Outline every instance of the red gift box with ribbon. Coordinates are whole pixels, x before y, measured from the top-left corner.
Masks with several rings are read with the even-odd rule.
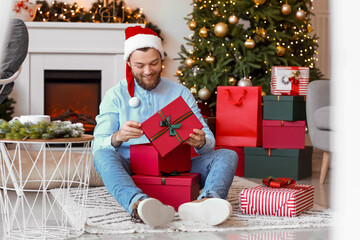
[[[143,192],[151,197],[159,200],[163,203],[167,205],[173,206],[176,211],[181,204],[195,200],[199,196],[200,186],[200,173],[183,173],[179,174],[175,173],[171,173],[170,176],[159,176],[137,175],[133,175],[132,178],[134,182]]]
[[[309,67],[285,66],[273,66],[271,70],[272,71],[271,78],[271,94],[276,95],[292,95],[290,96],[306,95],[309,82]]]
[[[302,212],[311,208],[314,202],[314,185],[308,185],[296,184],[295,180],[288,178],[279,178],[277,179],[269,178],[263,180],[263,183],[268,186],[259,186],[248,189],[242,190],[240,194],[240,206],[243,214],[266,215],[278,216],[293,217],[297,216]]]
[[[163,173],[169,173],[175,171],[182,172],[186,172],[191,170],[191,149],[190,145],[185,143],[181,144],[175,149],[168,154],[163,157],[159,154],[157,150],[150,144],[146,144],[130,145],[130,168],[132,173],[159,176]]]
[[[141,127],[144,133],[149,140],[154,146],[157,150],[161,156],[164,156],[177,147],[189,138],[190,133],[192,133],[194,129],[202,129],[203,126],[196,116],[181,96],[180,96],[152,116],[148,119],[143,122]]]
[[[305,121],[292,121],[270,120],[263,120],[263,143],[262,148],[274,148],[295,149],[305,149]]]

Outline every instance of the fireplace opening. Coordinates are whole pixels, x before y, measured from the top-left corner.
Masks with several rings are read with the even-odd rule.
[[[44,70],[45,86],[45,94],[44,92],[45,103],[44,110],[45,114],[50,116],[52,121],[57,120],[66,121],[70,121],[73,123],[81,122],[83,124],[86,133],[92,134],[96,124],[95,118],[99,113],[99,106],[101,99],[101,71],[93,70],[95,71],[89,70],[84,71],[82,70]]]

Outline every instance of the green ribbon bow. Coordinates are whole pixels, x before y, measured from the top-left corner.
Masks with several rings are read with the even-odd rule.
[[[175,124],[171,124],[170,119],[170,114],[169,116],[165,118],[166,119],[160,121],[160,126],[163,127],[169,127],[169,130],[170,136],[175,136],[176,134],[176,133],[175,129],[179,129],[182,124],[180,123]]]

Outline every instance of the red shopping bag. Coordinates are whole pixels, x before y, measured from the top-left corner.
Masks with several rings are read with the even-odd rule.
[[[216,144],[226,146],[239,146],[254,147],[262,145],[262,118],[261,95],[261,87],[254,86],[250,87],[229,86],[219,86],[217,89],[216,122]]]

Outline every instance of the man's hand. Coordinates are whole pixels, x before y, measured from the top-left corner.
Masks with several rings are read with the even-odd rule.
[[[143,131],[140,129],[141,125],[139,122],[134,121],[130,120],[125,122],[124,123],[119,130],[112,135],[112,139],[111,144],[112,142],[113,147],[120,147],[123,142],[127,142],[129,139],[138,138],[142,136],[143,135]]]
[[[186,143],[198,149],[202,148],[205,144],[206,143],[205,132],[201,130],[197,129],[193,129],[193,133],[190,134],[190,139],[189,137],[186,141]]]

